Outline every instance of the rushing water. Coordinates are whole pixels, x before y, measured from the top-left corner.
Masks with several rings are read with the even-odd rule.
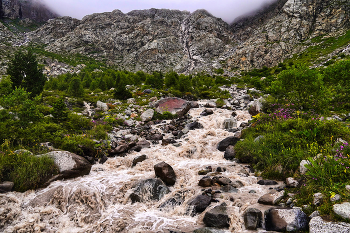
[[[130,153],[125,157],[110,158],[106,163],[93,165],[90,175],[70,180],[57,181],[44,189],[22,193],[13,192],[0,195],[0,231],[9,232],[100,232],[189,232],[205,226],[202,221],[204,213],[192,217],[186,214],[187,202],[197,195],[201,194],[202,188],[197,185],[202,176],[198,176],[198,171],[208,166],[215,168],[219,166],[228,169],[220,175],[236,180],[240,180],[245,186],[239,189],[239,193],[219,194],[214,197],[221,202],[227,203],[231,219],[231,225],[227,232],[240,232],[244,231],[243,213],[246,208],[257,203],[257,198],[267,192],[267,188],[257,185],[257,177],[242,174],[242,169],[248,170],[244,165],[223,159],[223,152],[217,151],[216,146],[219,141],[234,134],[223,129],[223,121],[231,116],[232,111],[221,109],[215,109],[213,115],[203,117],[199,116],[203,108],[190,110],[190,115],[198,119],[204,128],[190,131],[185,137],[180,140],[181,147],[170,146],[154,145],[150,148],[137,152]],[[148,178],[154,178],[154,165],[163,161],[171,165],[174,169],[178,179],[173,187],[169,187],[171,192],[164,197],[158,202],[153,201],[132,204],[128,198],[135,182]],[[164,209],[157,208],[165,201],[180,191],[185,197],[185,202],[180,206]],[[250,119],[248,112],[238,111],[237,119],[239,123]],[[132,167],[133,158],[144,154],[148,156],[146,160]],[[211,203],[209,209],[221,203]],[[251,190],[256,190],[255,194],[248,193]]]

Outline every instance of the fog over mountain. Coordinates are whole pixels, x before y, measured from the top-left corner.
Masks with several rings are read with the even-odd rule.
[[[160,0],[73,0],[75,1],[67,0],[43,0],[49,7],[61,15],[74,17],[80,19],[86,15],[94,13],[109,12],[118,9],[125,13],[135,10],[139,10],[153,8],[160,8],[184,10],[192,12],[198,9],[205,9],[215,16],[220,18],[229,23],[239,16],[243,15],[258,9],[265,4],[272,2],[276,0],[223,0],[219,1],[207,0],[166,0],[168,1]]]

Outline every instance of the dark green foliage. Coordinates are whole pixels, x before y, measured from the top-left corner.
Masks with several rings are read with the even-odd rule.
[[[82,97],[84,95],[84,91],[83,86],[80,79],[81,78],[75,77],[71,79],[69,86],[68,93],[73,96],[76,97]]]
[[[161,89],[163,86],[164,81],[163,76],[164,75],[160,72],[153,72],[153,74],[152,75],[148,75],[145,82],[146,85],[150,85],[153,88]]]
[[[20,51],[16,52],[14,58],[10,61],[9,66],[7,70],[7,73],[10,77],[13,85],[13,89],[21,87],[27,91],[31,93],[31,97],[39,95],[43,90],[47,78],[43,75],[42,71],[38,66],[35,56],[31,50],[27,50],[26,52]]]
[[[168,88],[172,87],[176,88],[178,84],[179,76],[176,72],[173,71],[168,73],[165,75],[164,84],[165,82],[165,87]]]
[[[52,113],[53,119],[56,123],[60,123],[65,122],[68,118],[68,109],[65,103],[64,98],[58,98],[54,104],[53,102],[53,108]]]
[[[5,153],[0,154],[0,182],[5,181],[10,181],[14,182],[14,190],[16,191],[23,192],[30,189],[36,189],[42,186],[42,185],[46,180],[54,175],[58,174],[58,170],[54,163],[52,159],[48,157],[39,157],[25,153],[20,153],[16,154],[10,151],[5,151]]]
[[[9,95],[12,91],[12,83],[9,77],[4,77],[6,78],[1,79],[0,84],[0,97],[5,95]]]

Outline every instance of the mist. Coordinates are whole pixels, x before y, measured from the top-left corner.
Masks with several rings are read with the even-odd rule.
[[[239,16],[244,15],[260,8],[265,4],[272,2],[276,0],[223,0],[219,1],[207,0],[166,0],[168,1],[160,0],[73,0],[43,0],[47,6],[62,16],[69,16],[80,19],[86,15],[94,13],[109,12],[118,9],[125,13],[135,10],[149,9],[151,8],[185,10],[192,12],[198,9],[205,9],[213,15],[220,18],[229,23]]]

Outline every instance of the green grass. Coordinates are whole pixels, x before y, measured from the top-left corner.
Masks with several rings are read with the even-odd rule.
[[[42,185],[46,180],[54,175],[58,174],[58,168],[54,164],[53,160],[48,157],[39,157],[32,155],[28,153],[15,153],[12,151],[7,151],[0,153],[0,181],[10,181],[14,182],[14,190],[21,192],[31,189],[36,189],[42,186]]]

